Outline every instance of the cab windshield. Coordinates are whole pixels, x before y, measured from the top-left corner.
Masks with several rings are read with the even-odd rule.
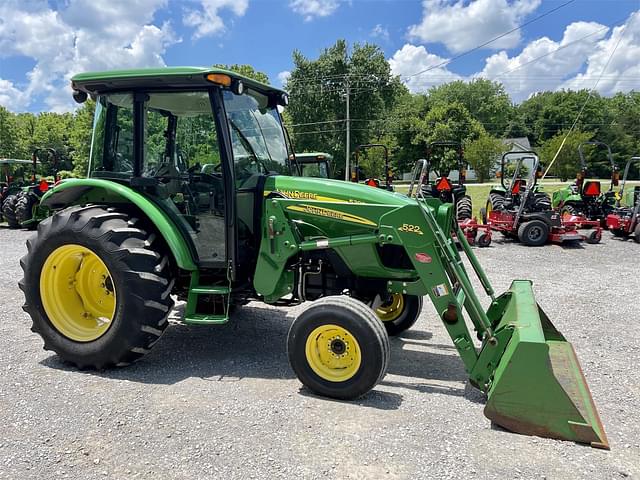
[[[223,92],[223,95],[231,139],[237,180],[241,181],[253,175],[270,173],[289,174],[288,150],[280,117],[274,102],[270,101],[268,96],[251,89],[241,95],[237,95],[228,90]]]

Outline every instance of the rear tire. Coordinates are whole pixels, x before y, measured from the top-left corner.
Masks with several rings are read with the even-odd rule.
[[[102,368],[126,365],[142,357],[157,341],[168,325],[167,318],[173,304],[170,294],[173,284],[167,257],[158,246],[153,245],[155,235],[137,227],[137,219],[114,209],[97,206],[68,208],[42,221],[39,226],[37,235],[27,241],[28,254],[20,260],[25,275],[19,285],[25,296],[24,310],[31,316],[33,323],[32,330],[43,338],[45,349],[54,351],[65,361],[82,368]],[[111,314],[100,314],[109,298],[104,289],[111,290]],[[73,283],[64,280],[70,277],[74,279]]]
[[[551,204],[551,200],[549,196],[546,192],[538,192],[534,194],[534,209],[537,211],[547,211],[552,209]]]
[[[21,225],[33,218],[33,210],[35,206],[40,200],[35,195],[24,192],[21,192],[17,197],[15,209],[16,221]],[[25,227],[34,230],[37,226],[37,224],[31,223]]]
[[[289,362],[299,380],[309,389],[319,395],[341,399],[355,399],[369,392],[386,374],[390,354],[389,339],[382,323],[368,306],[358,300],[345,296],[328,296],[313,302],[311,306],[295,319],[290,328],[287,341]]]
[[[545,244],[548,238],[549,232],[549,226],[544,222],[540,220],[531,220],[521,224],[518,230],[518,239],[524,244],[528,246],[540,246]]]
[[[457,201],[456,206],[456,217],[458,221],[463,221],[472,218],[472,199],[468,195],[464,195]]]
[[[392,300],[388,306],[382,305],[374,310],[377,316],[382,322],[389,336],[396,336],[412,327],[416,322],[422,310],[423,303],[423,299],[419,296],[400,294],[395,294]],[[397,311],[389,308],[396,305]],[[398,298],[402,302],[397,302]]]
[[[579,215],[579,213],[575,206],[571,204],[565,204],[561,209],[561,216],[569,215],[571,216],[575,215]]]
[[[634,239],[636,243],[640,243],[640,224],[637,224],[634,231]]]
[[[7,222],[9,228],[14,229],[20,228],[20,224],[18,222],[16,218],[16,214],[15,209],[16,207],[17,195],[13,194],[8,196],[5,200],[2,206],[3,215]]]
[[[503,209],[504,205],[504,195],[496,192],[489,193],[489,197],[486,206],[486,211],[489,212],[493,210],[499,210]]]

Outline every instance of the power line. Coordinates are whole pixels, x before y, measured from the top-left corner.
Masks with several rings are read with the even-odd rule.
[[[543,18],[568,5],[575,2],[575,0],[570,0],[512,29],[497,36],[489,40],[449,59],[443,61],[436,65],[431,66],[421,71],[412,74],[405,77],[406,79],[429,72],[431,70],[445,66],[454,61],[478,50],[518,30],[519,30],[532,23]]]

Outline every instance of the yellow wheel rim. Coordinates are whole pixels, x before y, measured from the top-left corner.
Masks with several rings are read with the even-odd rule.
[[[488,201],[486,205],[486,211],[487,217],[492,211],[492,205],[491,201]]]
[[[378,306],[375,311],[378,318],[384,322],[394,321],[401,315],[404,309],[404,296],[399,293],[393,294],[391,299],[388,303]]]
[[[305,351],[308,364],[316,374],[325,380],[333,382],[343,382],[353,377],[361,366],[361,350],[355,337],[345,328],[332,324],[328,324],[316,327],[307,338]]]
[[[52,325],[65,337],[80,342],[89,342],[97,339],[107,332],[115,315],[116,303],[116,294],[110,274],[106,266],[97,254],[84,246],[69,244],[55,249],[46,260],[42,268],[40,279],[40,295],[45,312]]]

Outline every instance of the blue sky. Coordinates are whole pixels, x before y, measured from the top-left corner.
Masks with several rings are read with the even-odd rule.
[[[592,88],[607,65],[597,89],[604,94],[640,88],[640,15],[640,0],[575,0],[562,7],[568,0],[349,0],[49,0],[1,0],[0,5],[0,104],[14,111],[67,110],[73,108],[67,82],[72,74],[85,70],[166,65],[206,65],[216,63],[247,63],[266,73],[277,86],[292,68],[291,53],[296,48],[312,59],[339,37],[354,42],[375,42],[383,49],[393,69],[413,91],[422,91],[445,81],[483,77],[502,81],[516,102],[536,91],[563,88]],[[518,30],[479,50],[437,68],[433,67],[514,28]],[[561,6],[558,10],[536,21],[539,15]],[[427,69],[423,75],[411,75]]]

